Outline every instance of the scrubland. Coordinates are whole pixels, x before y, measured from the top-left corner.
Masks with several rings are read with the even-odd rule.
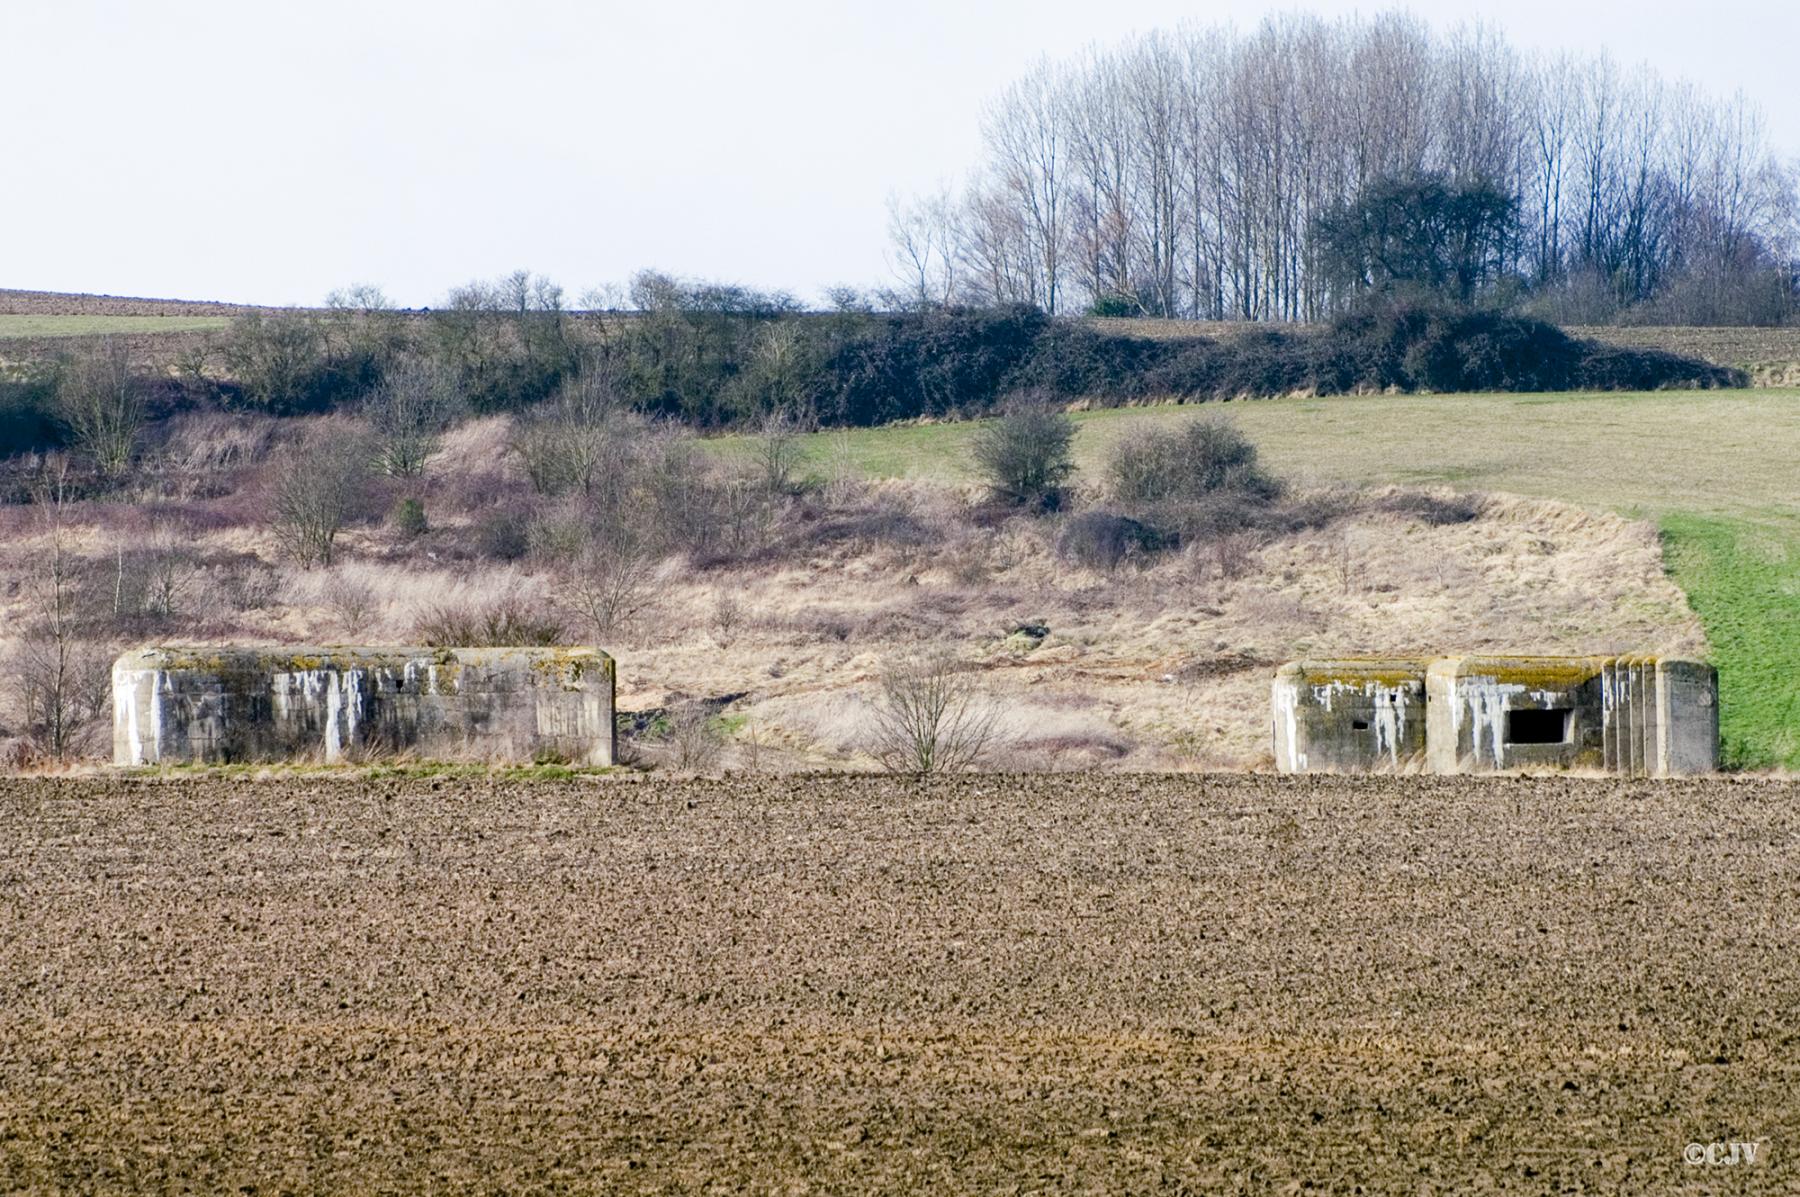
[[[1653,527],[1548,501],[1436,489],[1318,485],[1294,489],[1251,524],[1192,539],[1178,548],[1095,562],[1070,549],[1071,516],[1034,514],[993,501],[973,483],[871,479],[853,458],[804,464],[787,490],[752,507],[705,508],[707,519],[730,519],[700,547],[598,563],[602,570],[638,570],[602,636],[558,542],[557,506],[533,495],[508,417],[484,417],[448,434],[422,476],[378,483],[342,534],[331,565],[299,568],[269,525],[269,462],[296,422],[193,416],[168,429],[156,493],[66,505],[61,538],[81,564],[84,587],[116,646],[133,640],[362,643],[431,640],[444,624],[503,615],[546,639],[594,639],[617,656],[628,753],[645,764],[768,769],[871,766],[871,707],[882,671],[896,662],[945,653],[968,670],[983,702],[1002,712],[989,765],[1031,768],[1240,768],[1267,765],[1266,684],[1271,667],[1294,656],[1458,651],[1701,652],[1705,641],[1679,590],[1665,577]],[[17,547],[6,611],[19,627],[33,592],[28,570],[48,552],[42,505],[9,509],[6,542]],[[702,710],[718,742],[697,759],[667,742],[669,715]],[[425,527],[396,528],[392,517],[402,496],[418,505]],[[697,473],[719,468],[713,454],[683,460]],[[1099,485],[1092,468],[1075,489]]]

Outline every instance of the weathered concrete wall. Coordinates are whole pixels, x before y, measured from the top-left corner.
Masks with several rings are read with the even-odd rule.
[[[1718,770],[1720,733],[1717,672],[1712,666],[1700,661],[1673,658],[1658,660],[1656,669],[1655,740],[1658,752],[1656,776],[1692,776]]]
[[[1394,738],[1395,751],[1376,751],[1389,740],[1370,741],[1369,699],[1416,670],[1423,677],[1417,710],[1396,690],[1387,699],[1419,735],[1414,763],[1436,774],[1523,769],[1588,769],[1644,777],[1669,777],[1711,772],[1718,766],[1717,672],[1703,662],[1650,656],[1592,657],[1470,657],[1424,661],[1296,662],[1277,671],[1273,693],[1276,765],[1283,772],[1327,771],[1362,772],[1406,767],[1411,731]]]
[[[1293,662],[1279,668],[1273,683],[1274,739],[1277,768],[1284,772],[1360,772],[1417,770],[1422,767],[1426,747],[1425,660],[1347,660]]]
[[[1520,768],[1605,769],[1604,745],[1609,719],[1603,700],[1602,674],[1607,660],[1596,657],[1460,657],[1434,661],[1428,673],[1428,760],[1434,773],[1482,772]]]
[[[285,649],[156,647],[126,653],[114,663],[114,761],[121,765],[309,759],[333,761],[405,751],[432,758],[524,762],[555,760],[590,765],[614,764],[614,662],[596,649],[535,649],[313,648]]]

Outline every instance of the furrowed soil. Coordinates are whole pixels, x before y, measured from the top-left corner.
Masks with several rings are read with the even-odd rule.
[[[0,1190],[1002,1192],[1789,1192],[1800,1182],[1800,787],[1756,780],[1656,784],[1593,780],[1321,779],[1039,775],[914,783],[865,776],[689,782],[229,779],[0,781]],[[1684,1165],[1687,1143],[1757,1142],[1756,1164]]]

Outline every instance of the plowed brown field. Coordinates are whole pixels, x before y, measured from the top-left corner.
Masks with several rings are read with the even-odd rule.
[[[1658,784],[1560,780],[1287,780],[1064,775],[915,784],[867,777],[705,782],[230,781],[0,781],[0,1191],[310,1191],[1195,1192],[1789,1192],[1800,1175],[1800,787],[1753,781]],[[1684,1164],[1688,1142],[1758,1142],[1756,1164]]]

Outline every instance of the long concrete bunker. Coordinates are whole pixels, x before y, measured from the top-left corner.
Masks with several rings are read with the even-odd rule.
[[[592,648],[491,648],[457,649],[344,647],[284,648],[153,647],[125,653],[113,664],[114,762],[119,765],[319,759],[328,762],[406,752],[429,758],[525,762],[554,761],[607,767],[615,762],[615,665],[608,655]]]
[[[1590,770],[1640,777],[1674,777],[1714,772],[1718,763],[1717,671],[1700,661],[1650,656],[1588,657],[1469,656],[1439,659],[1300,661],[1281,666],[1272,683],[1275,762],[1281,772],[1423,771],[1443,774],[1532,769]]]

